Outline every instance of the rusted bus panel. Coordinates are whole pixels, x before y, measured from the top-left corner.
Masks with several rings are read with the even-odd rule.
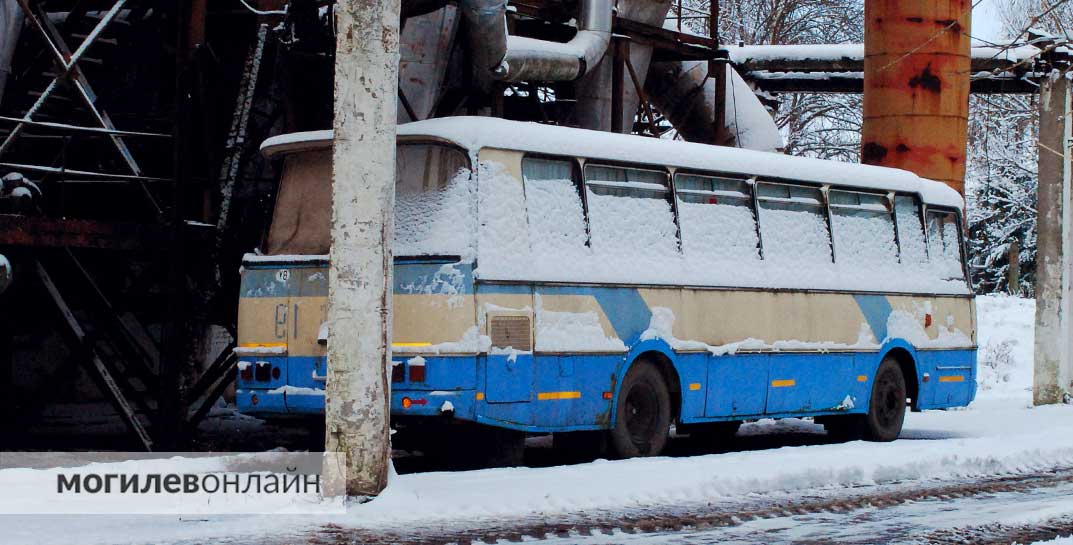
[[[951,0],[936,2],[925,0],[868,0],[865,5],[864,122],[862,128],[862,162],[905,169],[924,177],[943,181],[963,194],[965,167],[971,40],[969,36],[971,5],[970,0]]]

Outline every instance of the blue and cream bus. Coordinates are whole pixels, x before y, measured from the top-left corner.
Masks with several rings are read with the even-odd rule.
[[[395,229],[394,309],[391,399],[393,423],[421,428],[495,430],[495,441],[519,453],[525,433],[555,433],[557,439],[602,438],[616,457],[659,455],[672,427],[692,435],[731,436],[743,420],[813,416],[834,434],[888,442],[899,436],[905,412],[965,406],[975,398],[976,370],[975,309],[963,259],[962,197],[947,186],[898,170],[489,118],[455,117],[417,122],[399,126]],[[282,135],[264,142],[263,154],[278,161],[282,172],[273,220],[260,252],[244,257],[239,319],[237,405],[246,413],[264,416],[323,414],[324,401],[331,164],[331,132]]]

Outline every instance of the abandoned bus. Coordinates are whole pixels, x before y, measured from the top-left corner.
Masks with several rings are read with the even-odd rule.
[[[679,432],[726,437],[746,419],[813,416],[834,434],[889,442],[899,436],[905,412],[965,406],[975,398],[976,370],[975,310],[964,261],[961,196],[946,186],[899,170],[489,118],[458,117],[422,121],[399,126],[395,220],[394,314],[391,406],[393,423],[475,423],[519,445],[524,433],[553,433],[566,439],[599,435],[618,457],[658,455],[673,423]],[[331,163],[331,132],[290,134],[265,141],[262,152],[280,161],[282,173],[273,220],[260,253],[244,257],[239,319],[238,406],[246,413],[265,416],[322,414],[324,403]]]

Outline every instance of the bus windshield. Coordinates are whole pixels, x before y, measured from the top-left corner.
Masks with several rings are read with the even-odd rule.
[[[395,227],[396,236],[395,251],[400,256],[462,256],[471,254],[474,215],[472,209],[474,202],[468,156],[460,148],[438,143],[402,143],[397,148]],[[323,255],[328,253],[330,244],[331,192],[331,150],[324,149],[288,155],[284,161],[274,213],[264,248],[267,255]]]

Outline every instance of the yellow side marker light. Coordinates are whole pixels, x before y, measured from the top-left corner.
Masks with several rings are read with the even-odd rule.
[[[425,347],[433,345],[429,342],[396,342],[392,343],[392,347]]]
[[[868,380],[867,376],[863,375],[859,375],[858,377],[857,375],[857,381],[863,383],[868,381]]]
[[[786,379],[782,380],[775,380],[771,382],[771,386],[775,388],[789,387],[793,387],[796,385],[796,381],[793,379]]]
[[[481,401],[485,399],[485,394],[482,392],[477,392],[475,396],[475,398],[477,401]]]
[[[577,391],[565,391],[563,392],[540,392],[537,396],[538,400],[556,400],[579,399],[581,396],[581,392]]]
[[[946,376],[939,376],[939,382],[943,383],[948,382],[964,382],[965,378],[963,375],[950,375]]]
[[[692,391],[697,391],[701,389],[701,384],[699,383],[690,383],[689,386],[689,390]]]

